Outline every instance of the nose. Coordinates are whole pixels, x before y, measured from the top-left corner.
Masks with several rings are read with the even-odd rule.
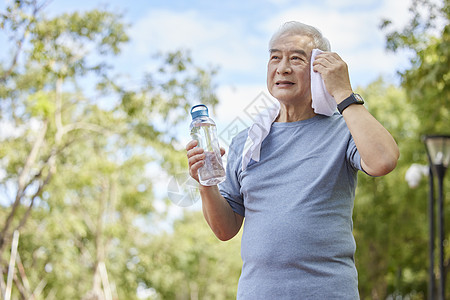
[[[280,74],[288,74],[292,71],[289,59],[287,58],[283,58],[280,62],[277,68],[277,73]]]

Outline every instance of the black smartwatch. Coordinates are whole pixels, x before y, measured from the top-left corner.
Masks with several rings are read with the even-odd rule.
[[[364,104],[364,100],[359,94],[353,93],[349,96],[349,97],[345,99],[337,105],[338,111],[342,114],[343,111],[349,106],[353,104]]]

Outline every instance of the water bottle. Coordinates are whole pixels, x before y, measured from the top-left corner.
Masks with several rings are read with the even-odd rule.
[[[216,124],[210,117],[209,119],[208,108],[203,104],[192,106],[191,111],[192,121],[190,125],[190,134],[192,138],[198,141],[197,147],[200,147],[204,149],[205,153],[204,165],[198,169],[198,173],[200,184],[207,186],[216,185],[224,181],[226,177],[220,152],[217,136]]]

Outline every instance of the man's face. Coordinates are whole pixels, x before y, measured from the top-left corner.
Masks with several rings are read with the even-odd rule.
[[[267,84],[269,93],[281,102],[288,104],[292,104],[311,100],[310,81],[310,58],[313,47],[311,38],[306,36],[294,35],[289,35],[281,37],[274,42],[270,50],[270,56],[268,64],[267,79]]]

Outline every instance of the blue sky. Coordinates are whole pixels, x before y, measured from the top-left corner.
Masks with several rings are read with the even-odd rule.
[[[393,83],[398,83],[397,71],[403,69],[409,64],[405,55],[385,52],[384,34],[379,28],[382,18],[390,18],[398,29],[409,20],[408,10],[411,0],[325,0],[307,1],[275,0],[218,1],[196,0],[186,1],[150,0],[124,1],[114,0],[104,1],[82,0],[55,0],[47,7],[47,13],[52,14],[84,10],[106,6],[115,11],[123,13],[125,21],[131,24],[129,31],[131,42],[124,47],[122,55],[116,62],[119,69],[131,75],[139,75],[153,67],[154,61],[151,56],[158,51],[166,52],[181,49],[190,49],[195,63],[205,66],[210,65],[216,66],[220,69],[216,79],[220,104],[214,112],[219,122],[223,124],[231,122],[237,111],[244,109],[261,91],[265,91],[266,65],[268,56],[267,43],[272,33],[283,23],[290,20],[296,20],[318,27],[331,42],[332,50],[338,53],[348,64],[353,87],[364,86],[382,75]]]
[[[202,0],[136,0],[132,1],[114,0],[52,0],[46,9],[46,14],[55,15],[65,12],[81,11],[105,7],[123,14],[124,20],[131,25],[128,32],[131,40],[123,49],[122,55],[115,62],[119,70],[139,78],[146,71],[151,70],[155,63],[151,56],[160,51],[166,52],[181,49],[189,49],[196,64],[217,66],[219,70],[216,80],[218,87],[218,96],[222,103],[215,111],[220,122],[230,122],[236,110],[241,110],[261,92],[265,91],[266,65],[268,56],[267,43],[274,31],[283,23],[290,20],[296,20],[318,27],[331,42],[332,50],[338,53],[348,64],[353,87],[364,86],[382,75],[394,83],[398,83],[397,71],[403,69],[408,65],[406,57],[402,54],[386,53],[385,48],[384,34],[379,28],[382,18],[390,18],[398,29],[409,20],[408,10],[411,0],[318,0],[314,1],[270,0],[239,0],[224,1]],[[5,0],[0,3],[1,8],[10,0]]]

